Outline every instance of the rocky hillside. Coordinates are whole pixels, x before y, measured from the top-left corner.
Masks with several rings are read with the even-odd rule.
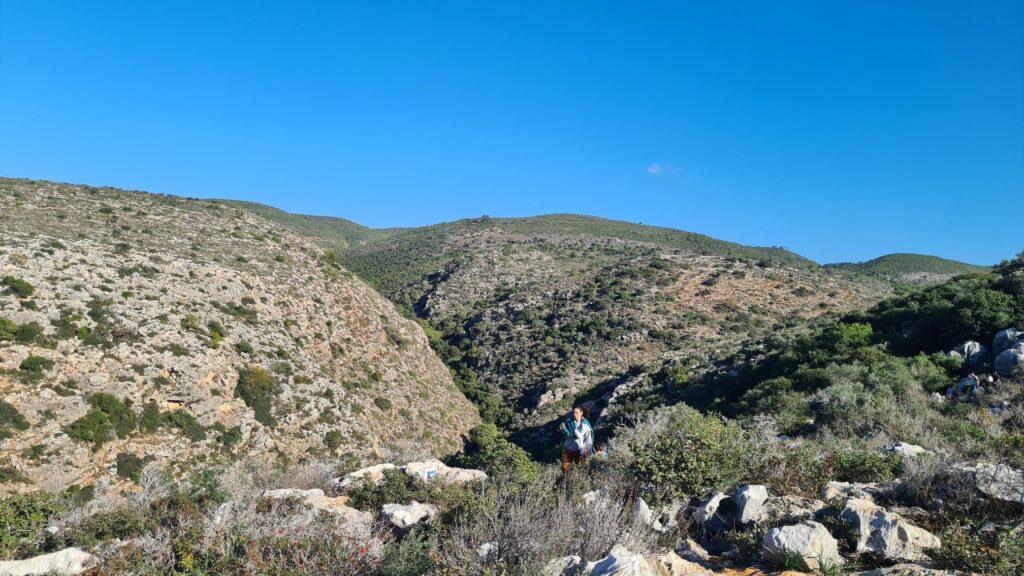
[[[939,284],[957,275],[970,273],[987,272],[990,268],[927,255],[897,253],[886,255],[866,262],[830,264],[826,266],[838,270],[845,270],[890,280],[895,282],[916,285],[932,285]]]
[[[389,230],[336,244],[339,260],[432,329],[434,348],[453,369],[464,392],[480,406],[484,416],[515,430],[546,423],[576,400],[616,394],[615,389],[645,387],[665,363],[704,367],[777,329],[822,314],[844,312],[871,305],[892,292],[890,283],[880,278],[828,270],[783,249],[748,247],[682,231],[579,216],[560,215],[517,219],[482,218],[413,229]],[[340,224],[336,233],[349,237],[355,229]],[[313,236],[329,245],[331,235],[321,231]]]
[[[253,213],[215,203],[102,188],[5,179],[0,180],[0,381],[0,479],[8,488],[47,487],[92,483],[99,477],[116,474],[130,479],[146,461],[173,464],[181,470],[243,454],[290,461],[318,455],[350,458],[377,457],[391,448],[410,444],[441,455],[460,448],[460,435],[478,422],[477,410],[458,392],[447,369],[434,355],[422,330],[340,265],[317,244]]]

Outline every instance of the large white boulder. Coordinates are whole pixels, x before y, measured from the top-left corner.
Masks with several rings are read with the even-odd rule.
[[[904,520],[900,515],[889,512],[869,501],[850,497],[840,515],[841,519],[848,523],[859,535],[856,549],[858,553],[871,552],[891,561],[914,561],[927,560],[926,549],[942,547],[940,539],[926,530],[915,526]]]
[[[811,521],[804,521],[799,524],[770,529],[765,535],[762,542],[765,555],[770,559],[780,557],[788,551],[802,556],[807,566],[813,570],[819,570],[823,565],[830,566],[836,566],[845,562],[838,552],[838,542],[821,523]]]
[[[768,517],[769,510],[766,504],[768,500],[769,496],[767,489],[764,485],[746,485],[739,489],[733,498],[737,505],[740,524],[746,524],[753,523],[762,521]]]
[[[930,454],[930,451],[918,445],[903,442],[899,442],[890,447],[889,451],[902,457],[909,458]]]
[[[351,472],[339,479],[335,480],[335,489],[340,491],[345,490],[360,480],[364,480],[375,485],[379,483],[383,480],[385,471],[398,468],[393,464],[389,463],[384,463],[367,467]]]
[[[966,341],[956,348],[953,352],[964,359],[968,366],[973,370],[980,370],[988,360],[989,356],[988,351],[983,345],[975,341]]]
[[[394,526],[403,529],[405,529],[421,521],[432,518],[438,510],[430,504],[421,504],[415,500],[406,505],[396,503],[383,505],[380,515]]]
[[[84,571],[93,559],[92,555],[78,548],[66,548],[59,551],[23,560],[0,561],[0,576],[19,576],[48,575],[52,574],[61,575],[76,575]]]
[[[466,469],[447,466],[439,460],[432,459],[423,461],[408,463],[400,469],[408,475],[419,478],[424,481],[431,481],[438,480],[456,483],[483,482],[487,480],[487,474],[481,470]]]

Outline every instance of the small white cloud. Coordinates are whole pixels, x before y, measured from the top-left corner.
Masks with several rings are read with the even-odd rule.
[[[653,175],[658,175],[674,173],[675,170],[671,162],[666,161],[662,161],[651,164],[647,168],[647,173]]]

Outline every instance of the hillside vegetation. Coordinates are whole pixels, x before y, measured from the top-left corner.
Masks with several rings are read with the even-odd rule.
[[[101,480],[134,480],[144,462],[172,464],[181,471],[243,455],[290,461],[329,455],[359,461],[411,443],[444,454],[460,448],[460,435],[478,422],[477,412],[457,390],[445,366],[434,356],[420,327],[398,314],[391,304],[331,259],[318,244],[249,212],[220,204],[102,188],[6,179],[0,181],[0,388],[3,394],[0,406],[0,480],[9,489],[93,484]]]
[[[898,282],[916,285],[934,285],[961,274],[988,272],[990,268],[927,255],[911,254],[890,254],[866,262],[858,263],[844,263],[830,264],[825,266],[889,279]]]

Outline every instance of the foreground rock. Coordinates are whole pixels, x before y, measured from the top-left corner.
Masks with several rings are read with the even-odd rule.
[[[821,497],[825,502],[842,501],[848,498],[856,498],[873,502],[891,498],[895,488],[895,484],[861,483],[853,483],[830,481],[822,488]]]
[[[1018,342],[1024,342],[1024,331],[1020,331],[1012,327],[1000,331],[993,338],[992,354],[997,357],[1004,351],[1011,348]]]
[[[439,460],[432,459],[423,461],[408,463],[400,469],[408,475],[426,481],[439,480],[457,483],[482,482],[487,480],[487,474],[481,470],[466,469],[447,466]]]
[[[1000,353],[996,358],[994,362],[994,368],[997,374],[1001,376],[1009,377],[1024,373],[1024,342],[1019,342],[1015,346]]]
[[[334,515],[344,522],[351,528],[363,531],[368,531],[373,521],[371,514],[346,506],[347,498],[342,497],[334,498],[326,497],[321,489],[300,490],[294,489],[263,490],[260,497],[278,500],[297,500],[309,506],[313,511],[324,512]]]
[[[807,566],[813,570],[817,570],[824,566],[834,566],[845,563],[838,551],[838,543],[821,523],[811,521],[805,521],[800,524],[771,529],[764,536],[762,544],[766,558],[770,560],[776,560],[784,556],[787,551],[802,556]]]
[[[924,550],[941,547],[941,540],[929,532],[911,524],[897,514],[885,510],[869,501],[850,497],[840,515],[859,535],[856,549],[858,553],[870,552],[890,561],[920,561],[929,559]]]
[[[363,468],[347,474],[342,478],[335,480],[335,489],[339,491],[344,491],[358,481],[363,480],[367,481],[375,485],[380,483],[384,478],[384,473],[388,470],[393,470],[397,468],[394,464],[388,463],[385,463]]]
[[[87,565],[91,563],[93,559],[92,555],[78,548],[67,548],[60,551],[24,560],[0,561],[0,576],[24,576],[49,574],[66,575],[76,575],[84,571]]]
[[[970,368],[975,371],[980,370],[989,359],[989,354],[987,349],[981,344],[975,341],[966,341],[948,354],[948,355],[963,358]]]
[[[394,504],[386,504],[382,507],[381,514],[384,518],[394,526],[401,529],[406,529],[417,523],[424,520],[428,520],[436,514],[437,510],[435,507],[429,504],[421,504],[417,501],[413,501],[408,505]]]
[[[737,504],[738,514],[738,519],[741,524],[747,524],[759,522],[767,518],[768,514],[768,507],[766,506],[769,496],[766,486],[760,485],[748,485],[739,489],[733,498]]]
[[[590,576],[656,576],[662,574],[660,567],[656,561],[647,558],[642,554],[632,552],[622,545],[616,544],[606,557],[595,562],[588,563],[583,569],[583,574]]]
[[[968,489],[973,488],[977,497],[998,503],[1024,507],[1024,473],[1004,464],[992,464],[980,463],[973,466],[961,464],[953,468],[947,479],[947,491],[963,490],[965,484]]]

